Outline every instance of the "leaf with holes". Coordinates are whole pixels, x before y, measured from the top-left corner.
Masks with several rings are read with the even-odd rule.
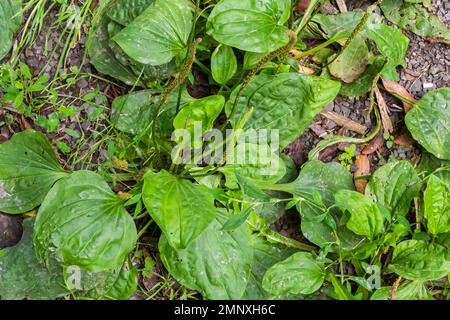
[[[420,36],[429,37],[446,42],[450,42],[450,30],[437,16],[431,15],[427,12],[429,11],[416,1],[414,2],[410,0],[384,0],[380,6],[386,18],[400,27],[408,30]]]

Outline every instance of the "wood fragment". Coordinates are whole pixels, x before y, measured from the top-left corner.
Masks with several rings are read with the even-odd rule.
[[[345,1],[346,0],[336,0],[336,3],[341,13],[349,12],[348,11]]]
[[[381,117],[382,124],[384,131],[386,131],[390,133],[392,133],[394,129],[391,120],[389,116],[389,110],[385,101],[378,87],[375,87],[375,94]]]
[[[323,111],[322,110],[321,115],[330,120],[334,122],[339,126],[347,128],[347,129],[360,134],[364,134],[367,130],[367,127],[356,122],[350,119],[335,112],[329,111]]]

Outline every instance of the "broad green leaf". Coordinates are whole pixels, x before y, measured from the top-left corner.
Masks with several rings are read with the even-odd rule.
[[[134,135],[139,134],[147,127],[151,120],[151,117],[154,112],[155,107],[154,98],[151,90],[144,90],[146,91],[133,92],[129,94],[115,98],[112,103],[112,110],[111,121],[118,130]]]
[[[267,225],[271,225],[284,215],[286,211],[286,202],[264,202],[264,203],[254,207],[254,211],[263,219]],[[276,182],[281,184],[286,183],[292,182],[296,179],[298,175],[298,171],[296,166],[292,159],[284,154],[281,154],[280,157],[284,162],[286,170],[286,173],[282,179]],[[264,192],[271,197],[277,199],[286,199],[292,197],[287,193],[279,191],[268,190]],[[246,200],[252,201],[252,197],[248,197]]]
[[[133,266],[131,262],[126,262],[122,267],[118,276],[113,286],[105,296],[109,297],[114,299],[121,300],[129,299],[137,290],[137,286],[138,270]]]
[[[124,207],[119,197],[113,193],[108,185],[100,175],[89,171],[78,171],[57,182],[50,191],[39,209],[35,225],[34,242],[38,258],[42,262],[48,263],[50,253],[55,253],[62,263],[67,266],[74,265],[93,272],[97,272],[113,268],[122,262],[135,245],[137,238],[136,228],[133,220]]]
[[[409,44],[409,39],[399,30],[384,24],[373,24],[368,27],[367,33],[370,39],[372,39],[375,43],[379,52],[387,58],[387,62],[382,71],[382,77],[391,81],[397,81],[397,74],[396,67],[400,65],[401,66],[406,67],[405,55]]]
[[[173,277],[184,286],[194,290],[200,291],[205,299],[241,299],[246,289],[253,259],[253,252],[250,234],[245,225],[231,231],[222,231],[223,225],[231,216],[223,210],[218,210],[216,218],[198,238],[190,243],[185,249],[174,249],[168,242],[165,236],[160,237],[159,248],[162,261]]]
[[[423,281],[436,280],[446,276],[450,273],[450,253],[446,248],[438,244],[428,243],[424,241],[416,240],[408,240],[400,243],[394,250],[392,261],[389,266],[390,269],[398,275],[406,279]]]
[[[368,66],[364,72],[358,79],[351,83],[342,83],[341,89],[339,93],[341,95],[354,97],[361,96],[369,92],[371,89],[374,81],[383,68],[386,62],[385,57],[377,57],[372,64]]]
[[[207,131],[212,129],[215,121],[222,111],[225,104],[225,98],[220,95],[212,95],[198,100],[194,100],[181,109],[175,117],[173,123],[174,129],[187,129],[193,139],[197,125],[199,127],[201,136]]]
[[[314,254],[306,252],[299,252],[294,254],[285,260],[275,264],[267,270],[262,283],[265,290],[274,295],[293,294],[310,294],[318,290],[323,284],[326,275],[324,262],[319,260],[317,256]]]
[[[331,283],[333,287],[334,291],[334,295],[336,300],[361,300],[361,293],[353,295],[350,288],[346,286],[340,281],[338,280],[334,274],[335,273],[329,272],[327,278]]]
[[[223,226],[223,230],[226,231],[230,231],[235,229],[243,225],[249,216],[252,210],[252,207],[250,207],[246,209],[241,211],[236,214],[231,216],[225,223]]]
[[[18,0],[2,0],[0,3],[0,60],[4,58],[11,48],[13,43],[13,35],[21,25],[22,17],[22,1]]]
[[[291,183],[274,185],[268,188],[290,193],[302,199],[296,207],[299,212],[302,219],[301,224],[301,229],[303,236],[313,243],[320,247],[324,247],[330,244],[336,243],[337,239],[333,234],[336,230],[340,241],[340,245],[343,250],[352,250],[362,243],[363,238],[354,234],[341,222],[342,216],[341,212],[336,208],[331,208],[327,214],[327,209],[335,204],[334,195],[338,190],[354,190],[353,179],[351,174],[342,166],[336,163],[323,163],[317,160],[313,160],[306,163],[301,170],[297,179]],[[335,220],[337,228],[335,231],[326,221],[326,218]],[[320,203],[315,199],[320,196]]]
[[[450,250],[450,232],[446,232],[448,233],[441,234],[436,238],[436,242],[441,245]]]
[[[419,281],[411,281],[413,282],[408,282],[400,284],[397,289],[393,300],[433,300],[431,293],[427,289],[423,283]],[[373,294],[370,299],[373,300],[389,300],[390,294],[393,287],[382,287],[376,290]]]
[[[431,175],[427,182],[427,187],[424,193],[424,215],[427,221],[427,229],[431,234],[435,235],[442,233],[450,232],[450,188],[446,183],[435,175]]]
[[[193,15],[191,2],[188,0],[155,0],[154,4],[149,7],[131,23],[112,38],[122,49],[125,53],[135,60],[143,64],[158,65],[162,65],[169,62],[186,48],[189,36],[193,23]]]
[[[170,245],[175,248],[185,248],[203,232],[214,219],[217,210],[214,206],[214,199],[207,189],[204,185],[197,185],[185,179],[178,178],[163,170],[157,173],[149,171],[144,176],[143,199],[145,206],[153,219],[161,229],[165,235]]]
[[[326,15],[319,13],[313,16],[309,25],[318,24],[322,30],[325,34],[327,38],[332,38],[340,34],[347,33],[352,33],[360,22],[364,15],[364,12],[346,12],[342,13]],[[382,23],[382,18],[379,14],[372,13],[369,17],[365,27],[360,33],[365,39],[367,36],[366,30],[373,24],[378,24]]]
[[[386,18],[400,27],[408,30],[420,36],[432,38],[449,42],[450,40],[450,29],[436,16],[429,14],[426,9],[417,3],[414,3],[410,0],[385,0],[380,6]]]
[[[114,2],[106,12],[107,16],[112,20],[122,25],[122,26],[126,26],[133,22],[139,15],[151,5],[156,1],[154,0],[113,0]]]
[[[314,76],[295,73],[282,73],[274,76],[262,74],[255,77],[243,91],[237,103],[235,115],[230,119],[234,129],[244,115],[250,108],[254,108],[254,112],[244,126],[243,130],[256,129],[254,130],[267,129],[271,133],[276,133],[279,129],[279,143],[281,150],[301,135],[308,126],[312,123],[315,116],[328,104],[335,99],[340,89],[339,82],[334,81]],[[230,117],[239,87],[232,92],[226,107],[227,116]]]
[[[47,194],[55,182],[68,174],[61,167],[51,147],[44,134],[31,130],[26,131],[15,134],[10,140],[0,145],[0,211],[11,214],[20,214],[31,210],[41,204]]]
[[[242,50],[259,53],[266,53],[274,51],[288,43],[288,37],[284,34],[288,29],[284,25],[289,18],[291,10],[291,0],[249,0],[245,1],[237,0],[221,0],[214,8],[209,16],[207,24],[207,33],[220,43]]]
[[[299,171],[296,164],[292,159],[291,157],[281,152],[280,157],[283,161],[285,165],[286,171],[285,175],[277,182],[281,184],[289,183],[293,181],[298,178]]]
[[[254,211],[264,220],[267,225],[271,225],[284,215],[286,212],[286,202],[264,202],[254,207]],[[268,190],[264,192],[272,198],[279,199],[284,199],[291,198],[289,194],[282,192]],[[257,201],[257,199],[247,196],[249,197],[245,197],[245,201]]]
[[[251,180],[256,183],[258,182],[275,183],[279,181],[286,174],[286,168],[284,162],[277,153],[279,151],[272,151],[270,147],[262,144],[260,145],[252,143],[241,143],[227,153],[226,158],[227,163],[222,167],[218,169],[226,177],[226,187],[233,189],[238,188],[237,184],[238,182],[236,176],[238,174]]]
[[[365,193],[367,196],[390,211],[393,215],[404,216],[409,212],[411,202],[415,196],[417,196],[421,186],[421,182],[414,169],[414,168],[408,160],[392,160],[374,172],[366,188]]]
[[[347,227],[355,233],[359,235],[365,236],[371,240],[372,240],[384,231],[384,216],[380,211],[376,203],[372,202],[370,198],[358,192],[349,190],[339,190],[335,195],[336,205],[343,210],[346,210],[350,213],[350,217],[347,223]]]
[[[159,66],[143,65],[131,59],[125,53],[116,43],[111,41],[111,37],[120,32],[124,27],[112,21],[103,11],[100,20],[95,24],[93,33],[87,42],[87,49],[90,57],[90,61],[99,72],[109,75],[129,85],[135,85],[144,86],[148,82],[167,79],[171,76],[174,68],[174,64],[167,64]],[[124,7],[118,2],[109,2],[107,9],[111,11],[117,10],[121,11]],[[123,15],[128,15],[132,13],[124,12]],[[135,9],[129,8],[133,11]]]
[[[363,73],[369,63],[369,51],[365,39],[361,35],[357,35],[351,43],[345,48],[342,51],[337,57],[333,56],[329,59],[331,63],[327,66],[330,74],[346,83],[351,83],[358,79]]]
[[[86,297],[90,299],[110,299],[123,300],[128,299],[137,291],[137,281],[138,271],[127,258],[126,262],[120,264],[114,268],[98,272],[92,272],[72,266],[64,267],[64,278],[67,286],[76,298],[81,299]]]
[[[450,88],[441,88],[437,90],[429,92],[420,99],[412,110],[408,112],[405,118],[405,122],[414,139],[420,143],[427,151],[431,153],[439,159],[450,160]]]
[[[237,60],[232,48],[226,45],[219,45],[214,51],[211,57],[211,70],[213,78],[219,85],[225,85],[233,77],[237,70]]]
[[[246,290],[242,299],[247,300],[266,300],[272,297],[264,288],[262,284],[263,278],[266,273],[273,265],[286,259],[296,252],[294,249],[283,246],[270,243],[262,237],[254,235],[252,237],[252,243],[254,254],[253,263]]]
[[[423,179],[429,175],[433,174],[439,178],[446,183],[450,189],[450,161],[442,160],[437,158],[431,154],[427,152],[422,152],[422,154],[419,162],[415,169],[419,177]]]
[[[270,201],[271,197],[259,188],[255,182],[254,181],[239,174],[236,174],[237,181],[239,185],[241,188],[243,195],[249,196],[249,197],[267,202]]]
[[[316,220],[316,217],[324,212],[318,208],[326,209],[335,203],[334,198],[334,194],[339,190],[343,189],[350,190],[354,190],[353,182],[351,174],[342,166],[336,163],[324,163],[317,160],[307,162],[301,169],[300,173],[296,180],[288,184],[277,186],[283,191],[291,193],[295,196],[298,196],[308,201],[301,201],[298,208],[302,218],[309,220]],[[320,196],[320,202],[315,199]]]
[[[5,249],[0,257],[0,300],[21,300],[25,299],[34,300],[51,300],[69,294],[64,285],[61,267],[52,264],[49,269],[41,265],[36,258],[33,243],[33,219],[26,219],[23,223],[24,231],[21,241],[14,247]]]

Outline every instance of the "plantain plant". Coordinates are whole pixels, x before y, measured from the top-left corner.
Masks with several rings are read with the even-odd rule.
[[[310,153],[310,159],[297,172],[292,160],[279,153],[303,133],[323,109],[338,96],[372,96],[380,78],[397,81],[397,66],[404,66],[408,40],[399,29],[389,26],[370,6],[366,13],[352,12],[326,16],[318,13],[321,1],[312,1],[304,16],[294,12],[292,0],[232,0],[210,1],[168,0],[110,0],[104,5],[87,46],[91,61],[98,71],[133,87],[130,91],[112,102],[111,122],[116,130],[126,137],[128,154],[116,168],[128,169],[127,161],[136,164],[122,181],[134,186],[130,194],[115,194],[103,174],[85,170],[67,171],[62,168],[45,136],[31,129],[15,134],[11,140],[0,145],[0,211],[16,215],[36,210],[36,219],[25,220],[25,236],[16,247],[5,249],[0,257],[0,288],[1,299],[54,298],[71,293],[78,297],[126,299],[135,294],[137,273],[130,258],[141,235],[127,209],[141,202],[161,233],[158,246],[161,259],[169,274],[186,288],[200,292],[203,299],[387,299],[395,294],[396,299],[432,299],[436,292],[429,290],[450,273],[449,237],[450,227],[450,123],[450,88],[443,88],[430,92],[414,104],[404,120],[413,137],[425,149],[420,164],[392,158],[370,176],[364,192],[356,191],[352,174],[343,165],[318,161],[315,156],[325,147],[342,141],[357,144],[366,143],[380,131],[380,109],[371,100],[373,117],[379,122],[368,136],[359,138],[332,136]],[[289,210],[297,210],[301,221],[301,238],[287,238],[269,227]],[[190,94],[198,70],[208,76],[210,90],[207,96],[195,97]],[[310,56],[316,61],[314,74],[301,73],[303,59]],[[24,263],[37,270],[25,280],[19,280]],[[305,52],[303,39],[319,39],[320,44]],[[262,130],[278,133],[262,140],[251,134]],[[386,277],[387,273],[402,279],[395,289]],[[264,162],[250,162],[262,150],[266,150]],[[353,266],[354,275],[343,274],[343,264]],[[386,254],[392,254],[392,262],[383,266]],[[222,139],[210,139],[228,131],[233,132]]]

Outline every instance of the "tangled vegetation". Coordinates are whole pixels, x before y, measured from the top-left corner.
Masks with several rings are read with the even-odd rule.
[[[62,119],[74,116],[76,107],[67,107],[58,92],[59,77],[33,76],[25,62],[19,61],[21,51],[32,43],[44,26],[39,21],[48,8],[61,8],[62,13],[77,1],[38,1],[2,0],[0,4],[0,58],[7,57],[1,71],[2,106],[34,121],[36,126],[17,133],[0,145],[0,212],[23,217],[23,237],[17,245],[0,250],[0,299],[127,299],[139,292],[149,299],[166,290],[165,299],[337,299],[341,300],[384,299],[449,299],[450,259],[450,88],[439,88],[416,100],[398,84],[397,68],[403,66],[409,42],[402,29],[448,44],[450,31],[438,18],[429,14],[429,1],[376,0],[364,11],[326,15],[319,12],[329,1],[310,0],[302,11],[290,0],[131,0],[84,1],[76,12],[81,22],[91,17],[86,52],[90,62],[106,81],[119,83],[127,91],[113,99],[106,130],[94,130],[96,142],[86,157],[61,142],[54,147],[44,133],[54,131]],[[367,96],[370,102],[366,117],[375,123],[372,128],[351,136],[330,135],[314,146],[300,170],[282,151],[298,138],[337,96],[353,97]],[[392,157],[375,170],[353,176],[350,169],[355,158],[356,146],[366,145],[381,135],[392,147],[392,126],[380,90],[403,101],[406,127],[422,152],[419,161]],[[288,212],[297,211],[300,218],[299,237],[288,237],[277,232],[270,226]],[[57,67],[64,68],[70,49],[84,28],[77,26],[61,31],[68,43]],[[337,162],[321,162],[319,154],[331,146],[344,143],[348,146]],[[207,76],[211,94],[196,98],[191,94],[199,73]],[[80,99],[94,107],[95,116],[104,111],[93,101],[107,99],[97,91]],[[95,163],[93,155],[98,146],[107,144],[107,161]],[[164,285],[142,290],[142,280],[156,275]],[[76,68],[63,73],[69,87],[84,72]],[[50,103],[59,111],[48,116],[36,116],[37,110]],[[157,254],[148,255],[148,235],[158,238]],[[253,134],[260,131],[270,133],[263,139]],[[59,15],[61,25],[72,19]]]

